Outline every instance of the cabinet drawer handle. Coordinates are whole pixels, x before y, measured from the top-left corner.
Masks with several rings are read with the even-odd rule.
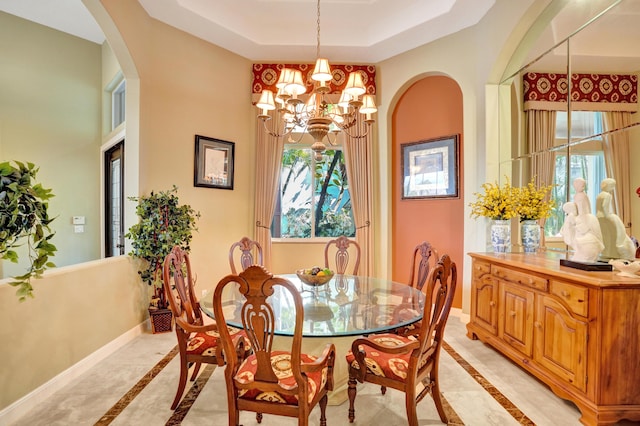
[[[516,316],[516,312],[514,311],[510,311],[510,316],[514,317]]]
[[[566,290],[562,290],[561,292],[561,296],[566,297],[564,298],[568,298],[570,294]]]
[[[534,324],[536,328],[541,328],[542,325],[541,324],[539,321],[536,321]]]
[[[489,304],[492,308],[493,307],[496,305],[496,302],[494,301],[490,301]]]

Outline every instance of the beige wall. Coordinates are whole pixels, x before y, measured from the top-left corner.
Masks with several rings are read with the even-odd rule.
[[[48,271],[45,279],[33,281],[35,298],[22,303],[15,296],[15,288],[6,284],[0,284],[0,340],[2,344],[0,355],[0,411],[45,383],[145,320],[147,315],[148,297],[146,285],[140,283],[136,272],[137,264],[126,257],[118,257]]]
[[[100,258],[99,162],[101,109],[101,49],[100,45],[0,12],[0,40],[12,40],[1,44],[2,70],[0,74],[0,161],[16,160],[35,163],[40,169],[36,178],[44,187],[53,189],[55,196],[49,203],[49,216],[57,218],[51,223],[56,235],[53,241],[59,250],[53,260],[59,267]],[[26,252],[22,252],[19,265],[0,260],[0,278],[24,273],[26,266]],[[71,216],[86,216],[85,233],[74,233]]]
[[[245,235],[252,235],[254,184],[254,134],[255,118],[250,103],[251,62],[227,51],[150,18],[136,2],[103,1],[102,5],[117,25],[121,37],[134,63],[140,83],[139,106],[139,160],[137,164],[140,194],[169,189],[176,184],[181,203],[186,203],[202,213],[192,244],[192,262],[201,288],[211,288],[229,269],[227,255],[230,245]],[[193,187],[194,140],[196,134],[235,142],[235,170],[234,191]],[[119,47],[112,45],[117,57]],[[123,67],[127,79],[129,72]]]

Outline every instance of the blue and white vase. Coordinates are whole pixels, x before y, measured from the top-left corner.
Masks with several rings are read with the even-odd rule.
[[[493,251],[497,253],[503,252],[502,253],[510,251],[511,241],[511,233],[510,220],[493,220],[491,227],[491,240]]]
[[[540,245],[540,240],[541,236],[540,231],[540,227],[538,224],[537,220],[522,220],[521,223],[521,238],[523,249],[525,253],[535,253]]]

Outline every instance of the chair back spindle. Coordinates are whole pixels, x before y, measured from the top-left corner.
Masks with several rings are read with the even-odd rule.
[[[263,265],[263,253],[261,245],[257,242],[245,236],[239,241],[232,244],[229,251],[229,261],[232,274],[237,274],[236,263],[236,251],[240,252],[238,260],[241,272],[243,271],[252,265]]]
[[[336,239],[330,240],[325,246],[325,250],[324,254],[325,260],[325,267],[327,268],[334,269],[335,274],[346,274],[351,260],[353,261],[352,275],[357,275],[359,267],[361,251],[359,244],[356,242],[351,240],[345,236],[341,236]],[[330,262],[331,253],[334,253],[333,262]],[[353,259],[351,259],[350,250],[353,255]]]

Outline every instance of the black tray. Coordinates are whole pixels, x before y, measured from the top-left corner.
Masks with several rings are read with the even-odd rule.
[[[603,262],[588,262],[574,261],[566,259],[560,259],[560,265],[587,271],[612,271],[613,267],[611,264]]]

